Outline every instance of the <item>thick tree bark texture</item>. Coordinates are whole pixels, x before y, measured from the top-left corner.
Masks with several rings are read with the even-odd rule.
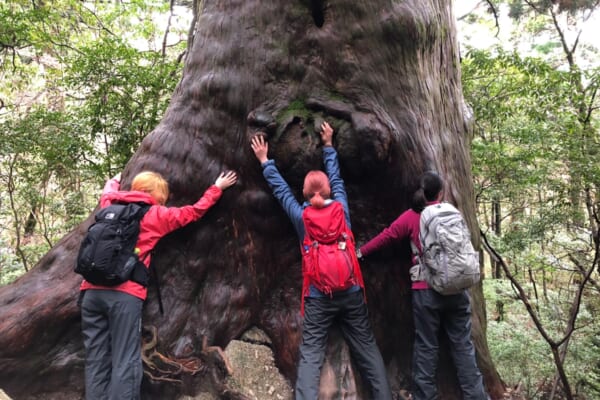
[[[141,170],[152,169],[167,177],[171,188],[170,206],[193,203],[222,170],[235,169],[241,179],[203,219],[166,237],[156,249],[154,262],[159,272],[165,315],[159,313],[156,292],[151,288],[144,313],[144,325],[156,327],[156,350],[186,367],[169,374],[149,368],[143,387],[144,399],[164,399],[197,392],[207,385],[225,398],[235,397],[219,386],[227,366],[214,350],[256,325],[271,338],[278,366],[287,378],[294,382],[302,324],[300,309],[301,268],[299,242],[285,214],[272,196],[249,145],[249,137],[262,130],[269,138],[270,154],[300,200],[303,175],[309,170],[322,168],[318,127],[325,118],[335,129],[335,142],[348,192],[354,233],[361,243],[379,232],[408,207],[421,172],[431,169],[439,171],[448,182],[447,199],[459,205],[475,229],[474,206],[468,147],[468,126],[463,101],[454,21],[450,0],[363,1],[347,0],[244,0],[222,1],[204,0],[200,6],[183,76],[162,123],[146,138],[124,172],[124,187]],[[83,392],[83,353],[76,299],[81,278],[72,272],[73,262],[88,220],[52,249],[33,271],[0,292],[0,385],[14,398],[79,398]],[[408,265],[410,252],[408,243],[384,252],[363,263],[370,316],[395,394],[409,389],[413,332]],[[332,332],[321,384],[323,398],[365,398],[340,334]],[[481,287],[473,289],[473,336],[485,382],[493,398],[499,398],[503,387],[490,358],[485,337],[485,310]],[[460,395],[447,349],[442,347],[439,372],[441,399],[459,399]]]

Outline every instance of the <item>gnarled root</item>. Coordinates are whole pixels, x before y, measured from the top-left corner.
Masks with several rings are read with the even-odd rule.
[[[199,372],[203,372],[205,367],[199,358],[194,357],[184,358],[177,358],[169,357],[157,351],[156,347],[158,340],[156,327],[152,326],[143,326],[142,349],[142,361],[145,366],[144,373],[150,380],[178,383],[182,383],[182,378],[183,374],[194,375]]]

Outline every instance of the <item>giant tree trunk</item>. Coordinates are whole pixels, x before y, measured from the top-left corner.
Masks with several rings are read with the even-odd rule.
[[[301,278],[299,245],[290,222],[272,196],[249,146],[249,137],[260,130],[269,136],[270,155],[299,197],[304,173],[321,167],[320,139],[315,129],[324,118],[335,127],[335,142],[348,192],[354,231],[360,243],[372,237],[408,207],[420,173],[431,168],[440,172],[448,181],[447,199],[458,204],[475,229],[474,207],[468,147],[468,127],[461,90],[459,60],[450,0],[363,1],[349,0],[234,0],[230,1],[198,0],[200,9],[190,42],[184,73],[163,121],[143,142],[125,169],[124,187],[139,170],[154,169],[168,178],[172,194],[169,205],[193,203],[221,170],[236,169],[241,179],[203,219],[166,237],[157,248],[154,262],[159,272],[165,315],[159,314],[156,292],[151,288],[144,313],[144,325],[157,327],[157,351],[194,367],[177,371],[179,383],[144,378],[144,399],[176,398],[177,394],[197,392],[202,385],[212,385],[213,392],[229,397],[219,385],[224,366],[208,357],[201,343],[222,347],[255,325],[270,335],[280,371],[294,382],[302,324],[299,309]],[[43,258],[36,268],[13,284],[0,290],[0,386],[16,398],[79,398],[83,391],[83,352],[76,301],[80,279],[71,269],[87,221],[67,236]],[[408,272],[409,244],[379,254],[363,264],[370,315],[395,393],[409,389],[413,332]],[[364,398],[360,388],[353,395],[354,380],[341,336],[333,331],[321,385],[324,392],[333,387],[351,391],[346,398]],[[484,301],[480,287],[473,289],[473,336],[485,382],[494,399],[499,397],[503,388],[486,346]],[[447,349],[442,348],[438,380],[443,400],[460,397]],[[147,371],[160,378],[158,371]]]

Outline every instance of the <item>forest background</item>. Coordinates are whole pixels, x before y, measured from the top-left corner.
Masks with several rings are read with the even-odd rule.
[[[507,386],[527,399],[569,398],[600,399],[600,311],[598,251],[600,168],[599,116],[600,55],[596,46],[599,1],[460,1],[454,3],[462,57],[462,77],[465,105],[473,117],[471,153],[485,276],[483,282],[487,313],[487,339],[494,362]],[[145,136],[157,125],[180,78],[193,13],[186,2],[134,0],[119,2],[87,2],[60,0],[47,4],[21,0],[0,3],[0,268],[0,285],[8,284],[33,267],[42,256],[95,208],[104,180],[122,170]]]

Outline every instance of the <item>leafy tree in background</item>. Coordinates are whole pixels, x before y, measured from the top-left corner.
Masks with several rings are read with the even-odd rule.
[[[144,137],[159,121],[177,82],[181,67],[180,60],[184,53],[186,32],[171,25],[177,20],[173,4],[162,2],[132,1],[126,3],[114,2],[84,2],[65,0],[48,3],[24,1],[3,2],[0,7],[0,179],[2,186],[7,188],[0,197],[0,239],[3,260],[0,269],[0,282],[6,283],[16,269],[27,270],[62,236],[89,214],[97,198],[97,189],[106,177],[121,169]]]
[[[598,158],[598,68],[589,60],[599,56],[595,47],[580,43],[581,25],[593,12],[599,2],[541,2],[529,1],[493,2],[484,2],[499,20],[505,5],[509,16],[519,23],[511,43],[526,57],[497,48],[486,51],[468,50],[463,60],[463,82],[465,95],[474,112],[477,123],[472,148],[480,222],[485,235],[493,245],[490,250],[493,277],[507,276],[523,305],[514,308],[514,295],[492,296],[486,291],[488,302],[495,300],[498,325],[490,324],[490,336],[504,331],[496,340],[491,340],[493,354],[502,357],[507,339],[522,332],[531,340],[549,345],[556,370],[543,376],[543,369],[536,369],[537,379],[527,381],[531,368],[512,373],[502,369],[508,364],[498,363],[505,379],[520,380],[528,399],[542,396],[572,398],[577,395],[596,397],[600,394],[598,377],[600,368],[596,338],[600,329],[594,322],[599,310],[597,298],[599,287],[592,274],[598,267]],[[519,368],[527,364],[525,357],[535,353],[516,350],[504,361]],[[526,310],[540,335],[532,335],[515,316],[522,315]],[[589,373],[584,372],[587,365],[594,366]]]

